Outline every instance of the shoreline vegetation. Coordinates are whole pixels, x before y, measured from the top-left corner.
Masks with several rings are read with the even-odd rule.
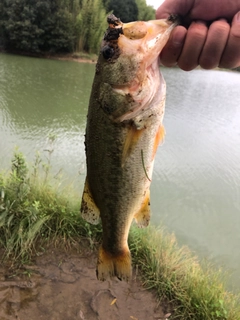
[[[124,22],[140,20],[151,20],[155,18],[155,10],[152,6],[148,6],[145,0],[128,0],[127,2],[122,0],[74,0],[38,0],[34,1],[30,0],[9,0],[0,2],[0,47],[10,51],[17,50],[32,53],[43,54],[48,52],[55,53],[70,53],[78,51],[84,51],[90,53],[98,53],[101,41],[108,25],[107,20],[107,16],[112,12]]]
[[[39,54],[19,51],[10,51],[1,50],[1,47],[0,49],[0,53],[6,54],[10,54],[37,58],[48,59],[64,61],[71,61],[81,63],[87,63],[96,64],[98,58],[97,54],[92,54],[85,52],[62,53],[43,53]],[[240,72],[240,65],[239,67],[232,69],[218,68],[218,66],[215,70],[231,71],[235,71]],[[205,70],[200,67],[196,68],[199,69]],[[171,67],[174,68],[178,68],[178,66],[174,66],[176,67]]]
[[[51,177],[51,166],[50,162],[51,154],[49,152],[49,161],[44,162],[39,154],[37,154],[33,165],[29,168],[22,153],[16,150],[12,159],[10,172],[6,174],[0,173],[0,250],[4,252],[1,262],[7,265],[11,264],[19,267],[30,261],[40,248],[46,248],[50,245],[62,244],[68,247],[78,243],[88,242],[91,249],[95,252],[101,239],[101,226],[93,226],[83,221],[79,214],[80,196],[76,194],[71,186],[61,187],[61,179]],[[135,226],[132,226],[129,238],[129,245],[132,255],[134,268],[143,282],[144,287],[155,291],[159,301],[168,301],[172,311],[171,319],[191,320],[240,320],[240,296],[227,291],[222,271],[206,263],[200,263],[197,257],[186,247],[179,247],[174,235],[167,232],[162,228],[157,229],[151,226],[145,229],[139,229]]]
[[[98,56],[96,54],[92,53],[92,54],[82,51],[83,52],[63,53],[52,53],[48,52],[44,53],[31,53],[22,51],[14,50],[10,51],[6,50],[4,50],[0,48],[0,53],[6,54],[23,56],[28,57],[47,59],[57,60],[66,61],[73,61],[83,63],[96,63],[97,61]]]

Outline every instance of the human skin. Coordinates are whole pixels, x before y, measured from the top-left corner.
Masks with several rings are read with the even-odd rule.
[[[160,58],[163,65],[170,67],[177,64],[180,68],[186,71],[190,71],[199,65],[205,69],[211,69],[216,67],[231,68],[240,66],[240,0],[166,0],[158,9],[156,13],[156,19],[167,18],[171,14],[178,14],[183,18],[182,25],[176,27],[172,33],[170,39],[161,53]]]

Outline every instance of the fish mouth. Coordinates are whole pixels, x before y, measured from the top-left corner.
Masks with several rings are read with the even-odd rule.
[[[159,32],[160,30],[155,29],[155,30],[158,34],[154,34],[153,25],[163,27],[163,28],[171,26],[173,28],[180,23],[180,19],[178,15],[170,14],[172,15],[169,15],[168,19],[162,19],[146,21],[137,21],[126,23],[122,23],[121,26],[124,36],[132,40],[142,39],[143,38],[149,33],[150,33],[154,36],[156,36],[156,41],[159,36]]]
[[[163,38],[168,37],[173,28],[178,25],[180,21],[179,16],[175,15],[171,15],[166,19],[155,20],[145,21],[137,21],[126,23],[122,23],[120,19],[116,17],[112,14],[107,17],[107,21],[109,26],[105,33],[103,40],[105,44],[101,50],[105,59],[111,61],[118,58],[119,54],[126,51],[124,49],[127,47],[135,49],[137,47],[139,47],[139,41],[142,42],[141,48],[145,47],[148,51],[156,48],[160,51],[161,49],[158,44],[159,42],[163,42]],[[109,48],[112,48],[112,56],[107,56],[110,52]],[[108,51],[105,56],[105,48]],[[139,48],[137,49],[140,51],[144,51]],[[163,46],[165,45],[166,41],[165,41]]]
[[[136,54],[142,58],[141,64],[145,64],[144,65],[145,70],[150,68],[153,62],[157,60],[161,51],[165,45],[171,33],[175,26],[179,24],[179,19],[177,15],[170,15],[168,19],[153,20],[147,21],[138,21],[122,24],[121,27],[123,35],[119,37],[118,42],[118,47],[124,52],[128,51],[131,56],[131,51],[135,51],[135,55]]]
[[[122,24],[121,25],[122,34],[118,37],[118,47],[121,53],[130,57],[136,65],[136,73],[134,79],[127,83],[122,84],[112,85],[112,89],[119,94],[131,96],[133,101],[128,111],[116,119],[116,121],[123,121],[132,119],[149,108],[155,96],[164,92],[165,88],[165,82],[159,71],[159,56],[168,39],[173,28],[178,24],[178,20],[177,16],[170,16],[169,19],[146,21],[139,21]]]
[[[103,80],[112,90],[116,99],[125,102],[110,112],[107,110],[109,117],[115,122],[122,122],[126,120],[130,120],[149,109],[153,105],[154,97],[159,96],[159,91],[165,98],[165,83],[160,74],[159,65],[159,56],[162,49],[165,45],[173,29],[178,23],[178,18],[171,16],[167,19],[144,21],[138,21],[127,23],[123,23],[113,15],[109,15],[108,20],[109,26],[104,37],[101,50],[101,58],[106,72],[106,76]]]
[[[148,22],[144,21],[135,21],[127,23],[122,23],[120,19],[115,16],[114,14],[110,14],[109,16],[108,14],[107,21],[109,26],[104,36],[104,40],[107,41],[117,40],[119,38],[120,34],[124,34],[124,36],[132,40],[141,39],[146,36],[146,35],[148,31]],[[165,21],[168,25],[174,24],[173,27],[175,27],[175,25],[179,24],[180,20],[180,19],[178,15],[171,14]],[[151,20],[150,22],[157,25],[163,25],[163,20]]]

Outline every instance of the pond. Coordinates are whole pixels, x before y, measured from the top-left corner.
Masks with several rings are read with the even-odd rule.
[[[175,233],[180,244],[186,244],[202,258],[210,259],[218,266],[222,266],[232,274],[230,284],[238,290],[240,283],[240,231],[240,77],[240,73],[235,72],[214,70],[210,71],[198,70],[187,72],[176,69],[161,68],[167,84],[167,98],[164,125],[167,133],[164,144],[157,150],[151,192],[152,223],[156,225],[164,224],[170,232]],[[33,163],[37,150],[47,162],[49,155],[48,150],[54,150],[50,157],[54,175],[61,171],[65,182],[73,182],[80,197],[85,177],[84,135],[88,102],[95,68],[94,64],[84,64],[66,61],[59,61],[0,54],[0,170],[10,170],[10,161],[16,146],[25,154],[29,163]],[[55,135],[56,139],[52,145],[47,137]]]

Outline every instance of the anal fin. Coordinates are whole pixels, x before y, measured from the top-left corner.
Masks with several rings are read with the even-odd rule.
[[[136,222],[139,228],[147,227],[149,224],[151,212],[150,214],[150,192],[149,189],[143,201],[140,209],[134,216]]]
[[[89,185],[87,177],[86,178],[83,192],[81,206],[80,210],[82,218],[86,220],[88,222],[95,225],[99,223],[100,221],[100,213],[99,209],[96,205],[92,196],[91,192],[89,188]]]

